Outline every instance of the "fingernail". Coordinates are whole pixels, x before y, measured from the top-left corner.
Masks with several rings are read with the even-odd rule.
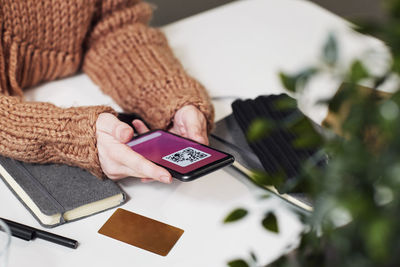
[[[130,130],[129,128],[125,128],[121,130],[120,133],[120,137],[119,135],[120,140],[125,141],[127,140],[130,134]]]
[[[206,139],[201,135],[196,135],[194,140],[195,140],[200,143],[205,144],[206,143]]]
[[[164,183],[171,183],[171,177],[164,175],[160,177],[160,181]]]

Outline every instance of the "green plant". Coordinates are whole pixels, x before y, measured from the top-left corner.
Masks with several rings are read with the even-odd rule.
[[[320,100],[329,106],[330,111],[339,121],[335,129],[333,124],[326,123],[325,127],[340,133],[317,141],[323,153],[329,155],[329,163],[323,168],[317,168],[313,162],[305,162],[302,174],[296,181],[301,187],[314,201],[314,212],[310,214],[298,213],[306,226],[297,249],[274,262],[270,266],[353,266],[358,267],[381,266],[400,266],[400,97],[399,89],[391,95],[382,95],[376,89],[394,75],[400,75],[400,0],[388,0],[383,2],[388,9],[388,19],[379,24],[359,23],[361,32],[371,34],[386,42],[392,53],[393,61],[390,68],[382,75],[376,76],[370,73],[360,61],[354,61],[343,77],[345,83],[332,99]],[[322,51],[322,62],[316,66],[308,67],[296,74],[280,74],[283,85],[290,91],[299,91],[305,88],[310,79],[322,72],[337,73],[338,45],[334,36],[330,35]],[[262,223],[268,231],[279,231],[273,213],[268,214]],[[256,258],[253,254],[251,263],[240,259],[227,263],[231,267],[256,266]],[[227,217],[226,222],[236,221],[248,214],[242,209]],[[373,82],[372,90],[366,91],[358,84],[366,78]],[[315,136],[312,127],[303,127],[301,136]],[[254,178],[259,184],[260,179]]]

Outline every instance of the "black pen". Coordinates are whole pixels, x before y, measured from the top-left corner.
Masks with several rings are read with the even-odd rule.
[[[32,227],[2,218],[0,218],[2,220],[8,225],[13,236],[20,238],[27,241],[33,240],[35,238],[39,238],[54,243],[71,248],[76,249],[78,245],[78,241],[68,238],[37,229]]]

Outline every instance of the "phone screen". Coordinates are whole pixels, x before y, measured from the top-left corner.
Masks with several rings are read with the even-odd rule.
[[[228,157],[229,155],[192,141],[161,130],[157,130],[148,134],[138,137],[127,143],[133,150],[148,159],[160,165],[180,173],[183,174],[189,173],[217,161]]]

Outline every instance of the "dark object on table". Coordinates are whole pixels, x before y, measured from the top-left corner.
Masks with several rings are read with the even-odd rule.
[[[37,220],[42,225],[46,227],[53,227],[71,221],[77,220],[123,204],[126,200],[126,195],[114,181],[107,179],[101,180],[85,170],[75,167],[59,164],[31,164],[0,156],[0,176],[8,187]]]
[[[117,118],[121,121],[126,123],[131,127],[133,128],[135,132],[137,132],[133,125],[132,126],[132,121],[136,119],[143,121],[143,122],[147,127],[147,128],[151,129],[145,120],[139,115],[135,113],[118,113]]]
[[[78,245],[78,241],[48,232],[37,229],[26,225],[2,218],[0,218],[3,221],[7,224],[10,229],[12,235],[27,241],[33,240],[35,238],[39,238],[57,244],[71,248],[76,249]]]
[[[287,181],[299,175],[299,168],[301,163],[314,155],[317,149],[297,149],[291,144],[294,138],[293,134],[279,126],[282,121],[291,116],[298,116],[306,118],[295,106],[290,107],[286,106],[285,110],[275,110],[274,104],[278,99],[290,104],[290,101],[295,101],[288,96],[283,94],[281,95],[261,96],[254,100],[236,100],[232,105],[233,109],[233,113],[217,122],[213,131],[210,137],[210,142],[211,146],[225,151],[233,155],[236,161],[232,166],[246,176],[251,177],[254,171],[262,171],[268,173],[273,173],[279,170],[284,170]],[[255,119],[264,119],[274,122],[276,127],[267,135],[254,142],[249,142],[246,136],[251,123]],[[304,210],[312,211],[312,204],[309,198],[300,191],[295,193],[280,193],[274,186],[266,186],[266,189],[281,197],[290,203]],[[310,125],[319,133],[322,131],[321,127],[310,121]]]

